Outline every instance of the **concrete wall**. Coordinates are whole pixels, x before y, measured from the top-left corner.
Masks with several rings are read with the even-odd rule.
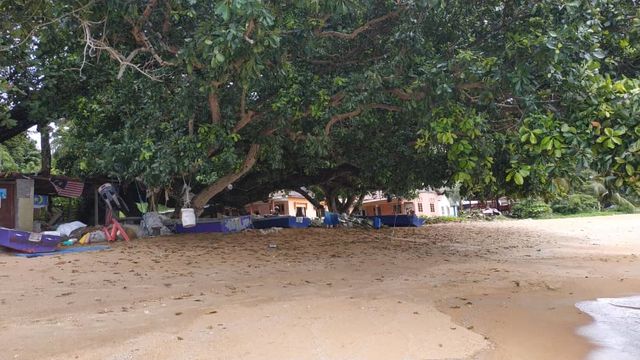
[[[17,229],[25,231],[33,231],[34,207],[34,181],[27,179],[16,179],[16,219],[15,223]]]
[[[301,207],[305,208],[306,217],[313,219],[317,217],[317,213],[313,205],[309,201],[304,198],[288,197],[288,211],[287,215],[296,216],[297,207]]]

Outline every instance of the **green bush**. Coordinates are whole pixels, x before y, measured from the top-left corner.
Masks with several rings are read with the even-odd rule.
[[[435,224],[442,223],[457,222],[461,222],[464,220],[463,219],[459,217],[449,216],[443,216],[433,217],[421,216],[421,217],[425,222],[425,224]]]
[[[527,199],[517,202],[512,208],[511,215],[516,218],[537,218],[542,217],[548,215],[552,213],[551,207],[547,204],[539,200],[531,199]]]
[[[632,203],[620,195],[620,194],[617,193],[612,196],[612,201],[617,211],[625,213],[635,213],[637,210],[633,203]]]
[[[600,208],[598,200],[593,196],[586,194],[573,194],[566,197],[557,200],[552,203],[551,207],[554,213],[565,214],[576,214],[580,213],[597,211]]]

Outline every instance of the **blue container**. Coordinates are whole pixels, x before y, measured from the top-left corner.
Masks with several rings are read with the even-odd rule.
[[[378,217],[374,217],[373,220],[373,227],[376,229],[380,229],[382,226],[382,220]]]
[[[379,216],[373,216],[369,218],[374,220],[374,223],[376,218],[380,219],[381,223],[384,225],[392,227],[420,227],[424,224],[424,220],[414,215],[383,215]]]
[[[311,223],[310,219],[305,217],[283,216],[277,216],[273,217],[258,218],[253,219],[253,227],[256,229],[264,229],[276,227],[287,228],[305,228],[309,227]]]
[[[324,224],[331,227],[332,226],[334,227],[338,225],[339,223],[339,218],[337,213],[327,212],[325,214],[324,220]]]
[[[184,228],[181,223],[175,226],[175,232],[178,233],[212,233],[210,232],[225,233],[238,232],[250,228],[252,224],[251,216],[247,216],[219,219],[198,219],[196,226]]]

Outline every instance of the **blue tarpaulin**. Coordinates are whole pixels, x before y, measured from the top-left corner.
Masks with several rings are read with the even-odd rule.
[[[36,257],[56,255],[60,255],[72,253],[88,252],[93,251],[99,251],[106,250],[110,249],[110,246],[104,245],[94,245],[96,246],[76,247],[72,248],[68,248],[53,252],[43,253],[15,253],[16,256],[29,258]]]

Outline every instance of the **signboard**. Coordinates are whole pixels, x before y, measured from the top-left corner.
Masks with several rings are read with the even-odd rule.
[[[5,188],[0,188],[0,209],[2,206],[2,201],[3,199],[7,199],[7,189]]]
[[[49,197],[46,195],[35,195],[34,198],[34,207],[37,208],[47,207],[49,203]]]

